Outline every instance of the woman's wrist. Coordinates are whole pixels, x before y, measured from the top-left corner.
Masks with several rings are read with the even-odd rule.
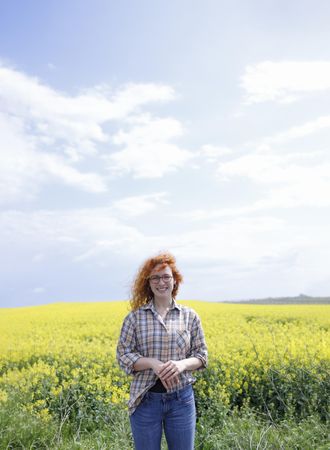
[[[149,368],[151,369],[155,372],[156,372],[160,363],[160,361],[154,358],[145,358],[148,360]]]

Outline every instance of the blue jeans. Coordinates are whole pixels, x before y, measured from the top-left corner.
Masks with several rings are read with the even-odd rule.
[[[196,419],[196,415],[194,397],[192,386],[189,385],[173,393],[161,393],[147,392],[141,403],[130,417],[131,427],[136,450],[160,450],[161,446],[162,429],[164,428],[167,444],[169,450],[193,450]]]

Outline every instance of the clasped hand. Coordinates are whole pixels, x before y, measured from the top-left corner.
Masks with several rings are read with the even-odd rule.
[[[179,375],[185,370],[185,366],[183,361],[170,360],[165,363],[159,362],[154,370],[156,374],[159,378],[166,389],[173,389],[179,382]]]

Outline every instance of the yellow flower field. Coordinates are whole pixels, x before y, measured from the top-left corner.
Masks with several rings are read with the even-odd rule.
[[[197,374],[196,393],[202,406],[211,401],[219,401],[231,407],[240,407],[246,404],[273,415],[289,409],[302,416],[314,411],[325,417],[327,413],[327,398],[329,387],[330,343],[330,305],[303,305],[273,306],[226,304],[191,301],[183,303],[193,307],[201,317],[209,350],[209,368]],[[1,309],[0,322],[0,404],[6,403],[11,395],[21,395],[23,408],[47,422],[53,419],[60,419],[65,414],[73,420],[89,416],[95,418],[95,414],[114,405],[124,405],[128,397],[129,379],[119,370],[115,358],[115,349],[123,318],[128,312],[128,302],[110,302],[106,303],[61,303],[29,308]]]

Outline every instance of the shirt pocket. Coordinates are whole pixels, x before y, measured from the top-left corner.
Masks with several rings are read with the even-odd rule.
[[[190,331],[188,330],[185,329],[181,330],[176,330],[175,335],[175,339],[177,347],[177,351],[178,355],[181,359],[186,358],[186,357],[189,353],[190,349],[190,338],[191,340]]]

